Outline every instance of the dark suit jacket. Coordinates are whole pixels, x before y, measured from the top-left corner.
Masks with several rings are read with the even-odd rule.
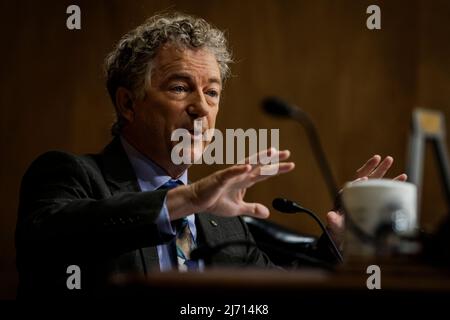
[[[145,274],[159,267],[156,245],[173,240],[159,233],[155,221],[161,210],[167,190],[140,192],[135,174],[118,138],[115,138],[104,150],[101,154],[78,156],[62,152],[54,151],[43,154],[31,164],[22,181],[16,235],[17,263],[20,278],[19,296],[34,295],[73,294],[90,295],[98,293],[112,275],[123,273],[138,273]],[[242,218],[222,218],[206,213],[196,215],[199,243],[213,246],[219,243],[236,240],[254,240]],[[208,265],[248,265],[266,267],[273,267],[267,256],[255,247],[239,246],[229,246],[204,263]],[[81,269],[82,290],[68,290],[66,286],[68,276],[66,272],[68,265],[78,265]]]

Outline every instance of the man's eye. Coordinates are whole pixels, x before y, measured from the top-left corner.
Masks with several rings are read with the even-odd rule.
[[[181,93],[186,92],[189,90],[186,87],[182,86],[175,86],[170,89],[170,90],[176,93]]]
[[[210,96],[215,98],[219,96],[219,92],[215,90],[208,90],[206,94]]]

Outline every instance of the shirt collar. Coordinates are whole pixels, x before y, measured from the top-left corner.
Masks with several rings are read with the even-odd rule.
[[[145,156],[137,150],[122,136],[120,136],[121,141],[124,149],[128,157],[138,179],[146,182],[151,185],[155,189],[157,189],[163,185],[171,179],[173,179],[163,169],[151,160]],[[187,183],[187,170],[185,170],[181,176],[176,180],[180,180],[185,186]]]

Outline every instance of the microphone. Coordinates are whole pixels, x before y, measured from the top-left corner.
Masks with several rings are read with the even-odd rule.
[[[293,201],[287,199],[281,198],[275,198],[272,203],[273,208],[281,212],[290,214],[294,214],[302,212],[306,213],[314,219],[319,225],[329,242],[331,246],[333,252],[336,257],[339,261],[339,262],[343,262],[343,257],[322,221],[319,218],[314,212],[310,210],[299,205]]]
[[[299,113],[300,109],[296,107],[289,105],[279,98],[275,97],[266,97],[262,102],[262,106],[266,113],[270,114],[277,117],[289,117],[289,118],[297,116],[297,113]]]
[[[267,97],[262,102],[262,109],[268,114],[277,117],[294,119],[301,124],[304,128],[315,158],[323,175],[332,199],[334,200],[338,193],[338,189],[329,164],[326,157],[315,126],[309,115],[301,109],[296,106],[289,104],[277,97]]]

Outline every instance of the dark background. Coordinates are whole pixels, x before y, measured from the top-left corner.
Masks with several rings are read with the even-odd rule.
[[[97,152],[110,140],[109,128],[113,120],[113,109],[106,92],[102,71],[102,60],[122,35],[160,10],[176,10],[200,16],[227,32],[236,63],[231,67],[234,75],[227,85],[218,120],[218,128],[280,128],[280,148],[289,148],[297,167],[294,172],[259,185],[248,191],[248,199],[270,205],[272,197],[283,196],[297,200],[303,205],[321,213],[322,219],[332,203],[302,129],[294,123],[269,118],[260,111],[259,102],[266,95],[278,95],[300,106],[312,116],[317,125],[334,173],[340,185],[353,178],[354,171],[373,154],[392,155],[396,160],[390,177],[405,170],[408,133],[412,108],[420,106],[444,111],[450,128],[450,2],[445,0],[365,1],[346,0],[340,1],[264,1],[73,1],[4,1],[0,3],[1,68],[0,75],[0,180],[1,210],[0,221],[0,298],[14,298],[17,281],[15,266],[14,231],[20,179],[30,162],[39,154],[50,149],[61,149],[76,153]],[[425,172],[421,224],[427,230],[432,231],[444,216],[445,204],[438,180],[437,172],[429,150]],[[271,219],[301,232],[319,234],[317,226],[306,217],[286,217],[273,212]],[[366,9],[371,3],[381,6],[382,30],[371,31],[366,28]],[[71,31],[66,28],[66,7],[74,3],[81,7],[81,31]],[[218,167],[198,166],[189,171],[192,180],[214,171]]]

